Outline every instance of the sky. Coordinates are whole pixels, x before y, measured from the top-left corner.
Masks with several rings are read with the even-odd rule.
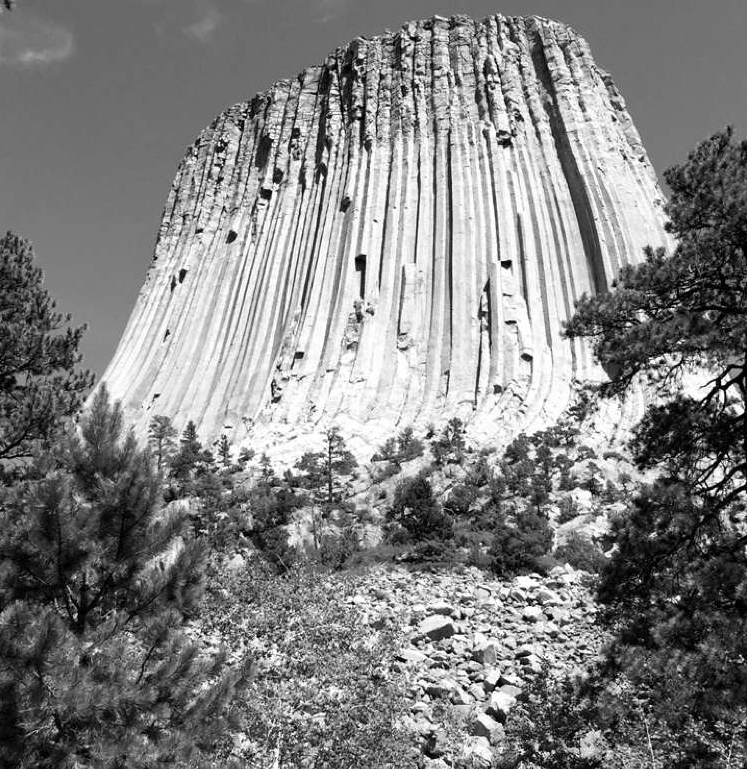
[[[305,66],[321,63],[328,52],[360,35],[372,36],[411,20],[463,12],[478,19],[492,13],[542,15],[569,23],[587,39],[599,65],[613,74],[658,172],[684,159],[695,143],[730,123],[742,137],[747,133],[747,0],[381,0],[19,0],[15,12],[0,16],[0,232],[10,230],[32,240],[49,289],[61,309],[89,327],[82,345],[86,366],[100,375],[114,351],[145,278],[163,206],[180,159],[201,129],[225,108],[269,87],[277,79],[294,76]]]

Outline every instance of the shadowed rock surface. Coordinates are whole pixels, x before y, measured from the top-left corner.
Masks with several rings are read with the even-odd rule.
[[[512,434],[553,422],[568,404],[574,380],[598,377],[587,346],[561,339],[561,327],[581,293],[606,291],[622,265],[640,260],[644,245],[666,245],[661,191],[636,129],[611,78],[596,65],[586,42],[567,26],[548,19],[493,16],[478,22],[462,16],[408,23],[399,32],[355,41],[331,54],[326,61],[225,112],[201,134],[179,167],[167,204],[148,275],[116,354],[103,378],[141,434],[154,413],[171,416],[178,428],[193,418],[203,439],[225,432],[235,441],[284,445],[336,422],[357,447],[377,445],[401,424],[423,425],[457,415],[469,423],[472,439]]]

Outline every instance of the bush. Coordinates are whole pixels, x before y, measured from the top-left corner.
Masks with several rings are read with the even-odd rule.
[[[471,508],[478,495],[478,489],[466,483],[454,485],[446,501],[444,506],[450,515],[455,516],[468,516]]]
[[[243,766],[318,769],[348,769],[356,765],[368,769],[407,769],[414,765],[409,741],[401,726],[409,706],[403,684],[393,666],[400,639],[386,630],[372,631],[361,610],[351,603],[357,587],[354,581],[339,575],[298,566],[281,578],[255,564],[241,574],[216,587],[213,622],[231,648],[240,648],[248,641],[264,654],[245,695],[236,705],[242,716],[242,740],[236,751]]]
[[[553,535],[546,518],[527,508],[515,516],[515,524],[509,524],[503,515],[496,527],[489,553],[491,560],[491,567],[500,577],[510,577],[521,573],[545,570],[546,562],[542,560],[552,546]]]
[[[431,452],[437,467],[449,463],[461,464],[466,450],[465,428],[461,419],[455,417],[448,421],[438,438],[431,442]]]
[[[338,533],[328,532],[321,537],[319,552],[319,557],[321,564],[335,571],[343,569],[360,549],[360,545],[358,535],[352,527],[347,527]]]
[[[559,503],[559,510],[558,523],[562,525],[571,521],[578,517],[580,513],[578,504],[575,498],[572,495],[568,494],[562,497]]]
[[[518,704],[510,714],[506,723],[506,737],[503,751],[495,765],[496,769],[515,769],[519,767],[534,767],[546,769],[602,769],[609,766],[603,753],[606,746],[603,742],[596,726],[594,709],[571,680],[556,680],[549,669],[545,669],[544,673],[535,677],[525,691],[520,695]],[[578,747],[581,741],[595,735],[598,748],[597,754],[582,757]]]
[[[422,474],[403,480],[396,488],[392,507],[388,518],[398,523],[406,530],[411,540],[417,542],[433,539],[442,540],[453,538],[453,522],[450,516],[444,513],[434,497],[431,483]]]
[[[598,575],[608,561],[599,547],[589,539],[576,532],[572,532],[564,544],[556,548],[553,554],[556,560],[570,565],[574,568]]]

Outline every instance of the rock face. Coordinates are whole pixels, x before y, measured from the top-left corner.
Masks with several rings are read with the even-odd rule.
[[[406,24],[399,32],[358,39],[300,75],[226,111],[202,133],[181,164],[167,202],[151,268],[118,349],[103,379],[141,433],[154,414],[168,414],[179,428],[193,418],[203,439],[225,432],[234,440],[254,439],[281,442],[333,423],[371,446],[401,425],[422,425],[456,415],[469,422],[474,436],[510,433],[554,420],[567,405],[574,379],[596,376],[587,347],[561,339],[561,326],[581,293],[606,291],[622,265],[640,260],[644,245],[665,245],[661,191],[621,96],[610,77],[595,64],[586,42],[567,26],[546,19],[494,16],[479,22],[460,16]]]

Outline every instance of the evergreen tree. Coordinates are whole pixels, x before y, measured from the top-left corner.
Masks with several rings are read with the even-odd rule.
[[[344,439],[335,427],[325,431],[325,445],[322,451],[305,453],[296,464],[296,468],[303,472],[303,486],[310,491],[314,502],[328,509],[340,504],[347,494],[347,484],[346,480],[357,466],[357,462],[353,454],[347,449]]]
[[[546,518],[528,506],[515,514],[515,523],[509,523],[504,515],[500,516],[494,531],[493,538],[489,553],[493,570],[502,577],[510,577],[516,574],[535,571],[541,573],[544,569],[543,557],[547,555],[552,546],[553,540],[552,531]]]
[[[747,383],[747,141],[736,142],[728,129],[699,144],[686,162],[664,174],[673,194],[667,207],[668,229],[678,243],[671,256],[648,248],[644,264],[623,269],[614,293],[581,299],[567,329],[568,336],[592,338],[596,356],[612,376],[603,393],[622,393],[641,377],[658,390],[661,402],[649,408],[631,444],[640,470],[660,470],[660,479],[640,491],[630,516],[616,521],[613,532],[617,549],[603,576],[599,596],[609,607],[608,619],[616,629],[618,641],[609,656],[610,672],[621,673],[634,684],[639,707],[642,701],[655,722],[652,733],[674,735],[666,747],[679,757],[672,765],[723,766],[727,752],[739,764],[747,751],[747,674],[743,662],[747,655],[747,536],[743,525],[747,474],[747,419],[744,408]],[[707,386],[688,395],[677,391],[683,373],[699,369],[707,371]]]
[[[389,513],[389,519],[399,523],[406,531],[412,541],[419,542],[430,540],[450,540],[453,536],[453,522],[450,516],[444,513],[434,496],[431,484],[422,472],[413,478],[404,479],[396,488],[392,507]]]
[[[84,327],[69,328],[70,316],[57,313],[55,304],[44,287],[42,270],[35,266],[32,245],[27,241],[8,233],[0,242],[0,463],[24,461],[29,459],[40,441],[50,441],[65,419],[75,414],[81,407],[83,395],[93,382],[92,374],[74,370],[81,359],[78,349]]]
[[[175,447],[174,438],[177,436],[177,432],[168,416],[154,416],[150,423],[149,430],[149,442],[152,447],[156,457],[158,471],[162,470],[167,460],[171,457]]]
[[[231,458],[231,446],[226,434],[222,434],[217,444],[218,454],[219,461],[224,471],[228,471],[232,465]]]
[[[461,419],[454,417],[447,422],[438,438],[431,442],[431,451],[437,465],[441,465],[447,463],[452,463],[461,464],[466,448],[465,428]]]
[[[0,690],[4,724],[0,734],[0,767],[97,767],[116,769],[162,765],[200,766],[225,734],[227,705],[243,672],[226,673],[225,655],[210,656],[180,630],[185,616],[193,616],[199,607],[206,556],[204,545],[189,537],[183,515],[162,511],[159,477],[146,453],[139,450],[131,433],[122,436],[122,412],[109,404],[107,392],[102,387],[82,423],[80,434],[68,433],[54,451],[38,457],[27,480],[2,495],[0,511]]]
[[[171,458],[171,473],[175,479],[185,481],[190,479],[199,462],[204,456],[203,448],[201,443],[198,438],[195,423],[190,419],[184,430],[180,439],[180,446],[178,452]]]

